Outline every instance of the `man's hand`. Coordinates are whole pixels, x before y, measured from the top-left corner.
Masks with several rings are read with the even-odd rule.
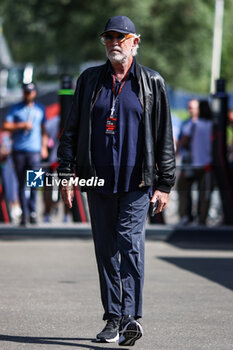
[[[6,122],[6,120],[3,124],[3,130],[5,131],[14,132],[18,130],[23,130],[30,131],[32,128],[32,123],[28,121],[29,122],[16,122],[18,123],[12,122]]]
[[[72,208],[72,204],[74,196],[74,187],[73,185],[69,186],[68,185],[66,186],[61,186],[60,188],[60,192],[63,200],[66,205],[70,208]]]
[[[151,203],[158,201],[158,204],[156,212],[155,212],[156,214],[162,212],[162,211],[166,206],[168,202],[169,198],[169,194],[164,192],[162,192],[158,190],[156,190],[153,195],[152,200],[151,198]]]
[[[47,159],[48,157],[48,151],[47,146],[42,146],[41,151],[41,155],[42,159]]]
[[[26,121],[28,122],[22,122],[23,126],[22,124],[22,128],[28,131],[30,131],[32,129],[33,125],[30,121]]]

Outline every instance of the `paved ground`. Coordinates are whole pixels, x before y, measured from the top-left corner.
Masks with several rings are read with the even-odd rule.
[[[101,321],[102,311],[100,301],[97,274],[93,251],[92,241],[75,239],[59,240],[38,240],[0,241],[0,350],[28,349],[33,350],[62,349],[119,349],[118,344],[98,344],[93,341],[95,335],[105,324]],[[228,350],[233,349],[233,250],[180,249],[164,242],[146,241],[146,274],[144,294],[144,313],[143,324],[145,331],[144,337],[133,348],[143,350]]]

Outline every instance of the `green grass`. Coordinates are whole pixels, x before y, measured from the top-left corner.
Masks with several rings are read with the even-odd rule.
[[[187,110],[183,109],[171,109],[171,113],[173,113],[177,115],[181,120],[184,120],[188,119],[188,114]]]

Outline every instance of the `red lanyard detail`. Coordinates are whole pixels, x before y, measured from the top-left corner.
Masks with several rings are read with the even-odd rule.
[[[112,91],[115,96],[115,89],[116,81],[116,77],[113,73],[113,82]],[[126,81],[126,76],[121,84],[120,88],[117,95],[121,95],[120,94]]]

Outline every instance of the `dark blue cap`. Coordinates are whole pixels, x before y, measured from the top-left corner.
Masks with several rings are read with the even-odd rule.
[[[127,17],[125,16],[114,16],[116,17],[111,17],[106,24],[104,30],[101,34],[102,35],[107,32],[112,31],[114,31],[127,34],[128,33],[136,34],[136,31],[134,23]]]
[[[33,82],[29,82],[31,83],[23,84],[22,86],[24,91],[29,92],[33,91],[37,89],[36,84]]]

